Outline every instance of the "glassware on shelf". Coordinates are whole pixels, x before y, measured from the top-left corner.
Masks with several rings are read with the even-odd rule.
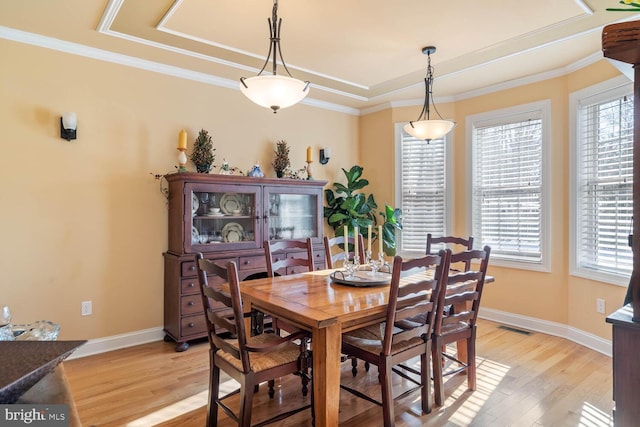
[[[10,306],[4,306],[2,307],[2,311],[0,314],[0,327],[8,325],[12,324],[11,323],[11,315],[9,307]]]
[[[200,193],[200,200],[202,208],[202,211],[205,215],[208,211],[209,197],[209,193],[207,192],[202,192],[204,193]]]

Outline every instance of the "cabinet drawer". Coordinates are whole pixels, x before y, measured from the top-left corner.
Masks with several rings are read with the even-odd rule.
[[[304,273],[309,271],[310,270],[306,267],[302,266],[295,266],[293,267],[287,267],[286,270],[286,274],[288,275],[300,273]]]
[[[197,314],[199,315],[188,316],[181,319],[181,330],[180,336],[201,335],[206,333],[206,326],[204,314]]]
[[[190,315],[203,312],[202,299],[199,293],[198,294],[190,295],[181,297],[181,315]]]
[[[197,277],[197,274],[195,261],[190,261],[186,262],[182,262],[181,265],[181,276],[184,277]]]
[[[182,279],[181,282],[181,294],[185,295],[190,294],[195,294],[199,295],[199,285],[197,277],[191,277],[193,278]]]
[[[266,260],[265,256],[250,256],[246,257],[240,257],[238,267],[239,270],[260,269],[266,269]]]

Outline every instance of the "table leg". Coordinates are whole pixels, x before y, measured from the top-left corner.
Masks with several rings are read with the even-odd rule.
[[[341,326],[337,323],[324,328],[312,330],[313,374],[312,373],[314,392],[315,420],[315,427],[337,427],[339,418],[340,372]]]

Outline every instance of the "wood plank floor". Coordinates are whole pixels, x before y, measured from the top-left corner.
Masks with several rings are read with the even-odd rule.
[[[477,348],[478,384],[475,392],[466,391],[466,375],[460,374],[446,378],[446,403],[441,407],[435,407],[431,414],[421,416],[418,391],[396,403],[396,427],[437,426],[610,426],[612,402],[612,369],[609,357],[563,339],[538,333],[528,335],[500,328],[498,323],[480,320]],[[186,352],[176,353],[171,343],[157,342],[65,362],[65,368],[83,426],[204,426],[208,381],[208,346],[206,342],[196,343]],[[301,396],[299,379],[293,377],[278,383],[275,399],[269,401],[265,385],[255,394],[254,423],[278,408],[301,405],[310,400]],[[380,427],[382,409],[342,391],[340,397],[340,425],[348,427]],[[341,381],[360,387],[372,396],[380,396],[375,366],[367,373],[361,368],[356,378],[352,377],[349,362],[344,364]],[[311,426],[310,413],[305,411],[276,425],[283,426]],[[221,413],[218,425],[224,427],[235,425]],[[394,390],[399,393],[406,384],[398,380]]]

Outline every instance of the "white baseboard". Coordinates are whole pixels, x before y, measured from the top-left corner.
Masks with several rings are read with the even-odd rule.
[[[106,352],[119,349],[161,340],[164,338],[165,334],[162,328],[152,328],[133,332],[90,340],[71,354],[68,360],[74,359]]]
[[[487,308],[481,308],[479,315],[481,318],[511,326],[564,338],[611,357],[612,353],[611,341],[603,339],[594,335],[569,326],[557,323]],[[70,356],[69,360],[119,349],[150,342],[162,340],[165,334],[162,328],[153,328],[144,330],[102,338],[90,340],[84,345],[80,347]]]
[[[543,333],[564,338],[611,357],[612,353],[612,346],[611,341],[601,338],[597,336],[569,326],[557,323],[539,319],[491,309],[484,307],[480,309],[479,316],[481,318],[524,329]]]

